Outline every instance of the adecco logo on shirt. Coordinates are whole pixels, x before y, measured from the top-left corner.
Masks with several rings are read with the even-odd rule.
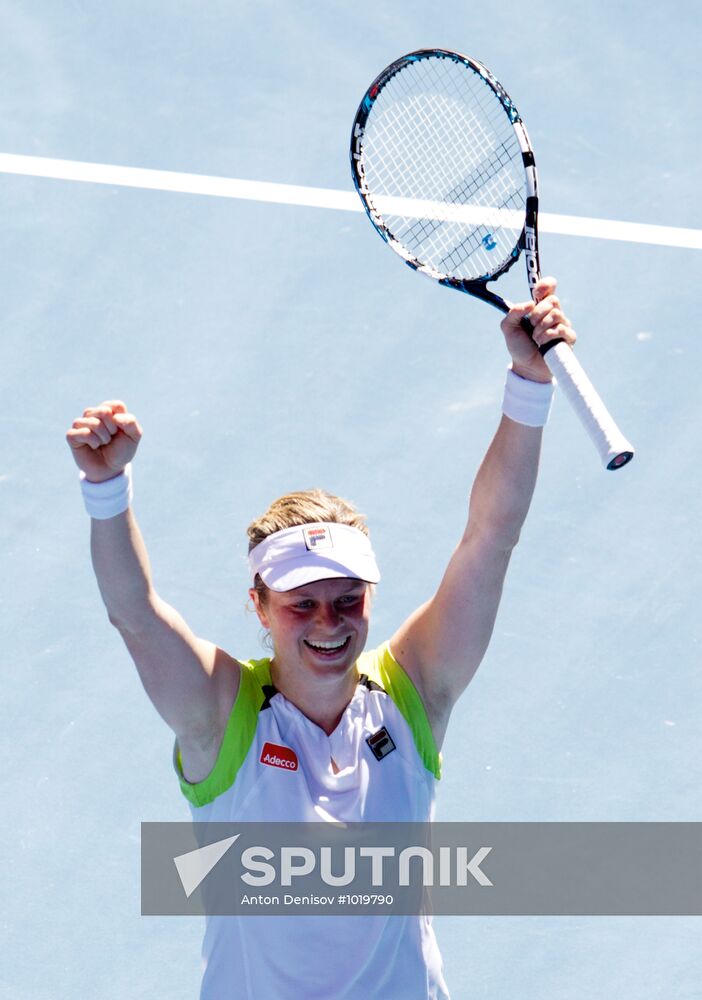
[[[268,742],[266,742],[263,747],[259,762],[272,766],[294,771],[298,770],[298,760],[296,752],[291,748]]]

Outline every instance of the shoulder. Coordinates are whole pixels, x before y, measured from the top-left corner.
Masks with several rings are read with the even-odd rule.
[[[213,678],[218,674],[218,722],[214,731],[205,734],[198,740],[177,736],[175,762],[185,796],[197,806],[213,799],[232,784],[255,733],[259,712],[266,699],[266,688],[270,683],[270,663],[268,659],[239,661],[217,646],[214,652]]]
[[[213,694],[214,706],[213,716],[207,724],[200,727],[191,727],[186,731],[177,733],[177,742],[184,770],[191,780],[199,781],[210,772],[216,760],[234,709],[240,698],[242,687],[249,687],[242,679],[248,677],[246,661],[240,661],[213,643],[203,643],[204,651],[203,660]]]

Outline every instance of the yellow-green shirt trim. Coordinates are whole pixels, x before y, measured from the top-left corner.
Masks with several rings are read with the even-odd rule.
[[[271,684],[270,658],[259,660],[244,661],[241,665],[239,689],[226,727],[215,765],[207,777],[200,782],[188,783],[183,774],[181,755],[176,742],[174,762],[183,794],[195,807],[209,804],[231,787],[249,751],[255,735],[259,712],[265,698],[263,687]]]

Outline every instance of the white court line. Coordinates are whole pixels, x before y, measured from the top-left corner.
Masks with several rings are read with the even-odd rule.
[[[20,155],[0,153],[0,173],[175,192],[311,207],[361,212],[363,208],[356,192],[186,173]],[[539,213],[539,226],[541,231],[555,234],[596,238],[702,250],[702,230],[544,213]]]

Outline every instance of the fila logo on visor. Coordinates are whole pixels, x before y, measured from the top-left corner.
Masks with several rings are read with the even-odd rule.
[[[381,760],[397,748],[386,728],[383,727],[365,740],[377,760]]]
[[[291,748],[265,741],[260,758],[261,763],[295,772],[298,768],[298,758],[296,752]]]
[[[316,550],[322,548],[332,548],[333,544],[329,530],[325,527],[315,526],[316,527],[303,528],[303,535],[307,550]]]

